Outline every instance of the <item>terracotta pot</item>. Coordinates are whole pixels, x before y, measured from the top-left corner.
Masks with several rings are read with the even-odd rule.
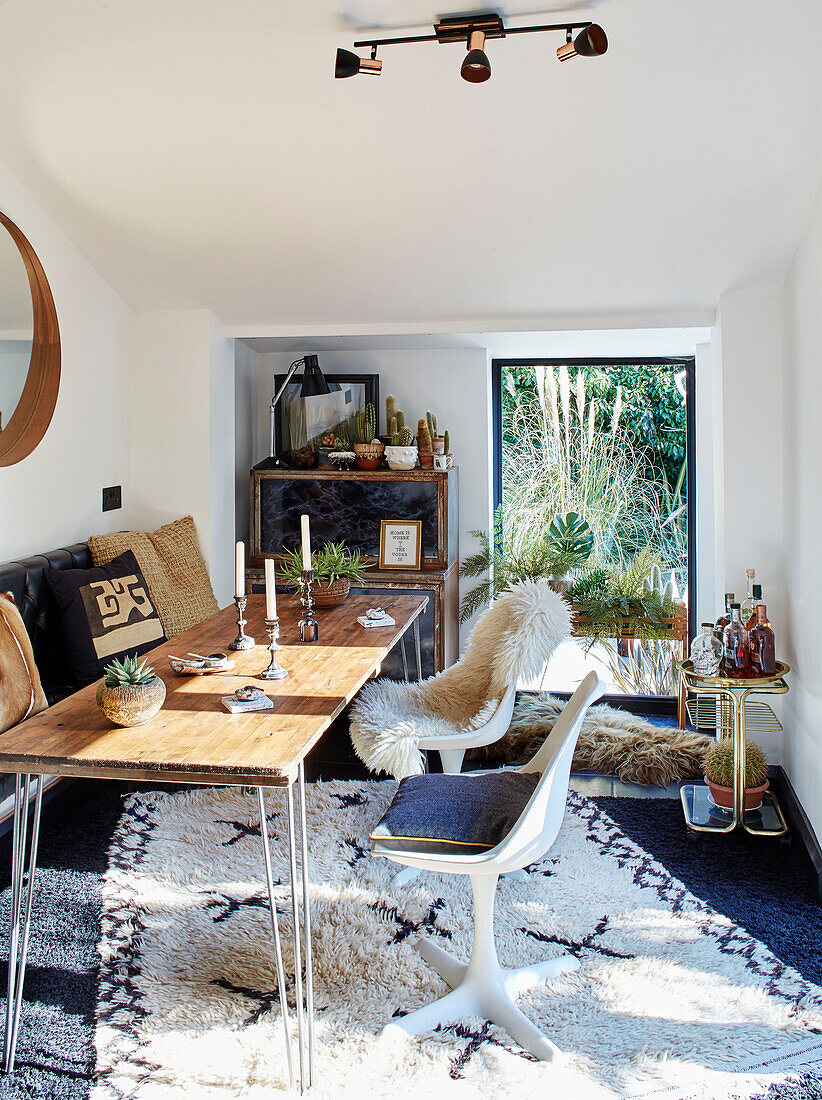
[[[421,468],[428,469],[433,468],[433,457],[434,459],[433,451],[420,451],[418,455]]]
[[[109,721],[118,726],[129,727],[145,724],[155,716],[162,706],[166,695],[165,683],[156,676],[145,685],[106,687],[104,679],[100,684],[97,691],[97,705]]]
[[[445,454],[445,441],[444,436],[436,436],[432,441],[432,449],[434,454]]]
[[[343,603],[349,594],[351,582],[349,578],[339,578],[331,583],[323,582],[315,583],[312,589],[312,594],[315,604],[319,608],[329,608],[337,606]]]
[[[733,810],[733,788],[717,785],[705,776],[705,780],[710,790],[712,798],[716,804],[724,809]],[[763,795],[770,785],[767,779],[764,784],[756,787],[746,788],[744,798],[744,809],[749,810],[757,809],[761,806]]]
[[[368,471],[379,469],[381,464],[384,447],[382,442],[364,444],[358,443],[353,444],[353,449],[356,455],[356,464],[359,469]]]

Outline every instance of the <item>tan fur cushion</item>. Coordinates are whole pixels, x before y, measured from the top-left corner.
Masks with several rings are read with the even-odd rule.
[[[186,516],[152,532],[128,531],[89,537],[89,545],[95,567],[105,565],[128,549],[134,553],[148,587],[150,596],[162,623],[168,639],[198,624],[219,610],[200,549],[195,525],[192,516]]]
[[[4,732],[28,717],[47,708],[47,701],[41,685],[39,673],[35,664],[31,643],[22,619],[11,593],[0,593],[0,733]]]

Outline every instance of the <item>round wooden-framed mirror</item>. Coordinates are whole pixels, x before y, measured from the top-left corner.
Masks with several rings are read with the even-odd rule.
[[[0,211],[0,223],[8,233],[0,232],[0,466],[12,465],[27,457],[41,441],[51,421],[56,405],[60,382],[61,356],[59,328],[55,305],[45,273],[32,246],[14,222]]]

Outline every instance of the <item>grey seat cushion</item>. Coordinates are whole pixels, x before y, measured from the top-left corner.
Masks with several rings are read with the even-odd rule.
[[[475,775],[428,774],[408,777],[401,781],[393,800],[369,838],[384,847],[397,851],[414,851],[424,853],[480,854],[496,846],[511,830],[534,791],[540,777],[538,773],[502,771]]]

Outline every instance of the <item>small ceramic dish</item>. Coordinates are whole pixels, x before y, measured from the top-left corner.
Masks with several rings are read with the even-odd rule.
[[[181,658],[170,656],[169,663],[173,671],[179,674],[188,675],[202,675],[225,672],[234,668],[234,661],[230,660],[225,653],[213,653],[204,658]]]

